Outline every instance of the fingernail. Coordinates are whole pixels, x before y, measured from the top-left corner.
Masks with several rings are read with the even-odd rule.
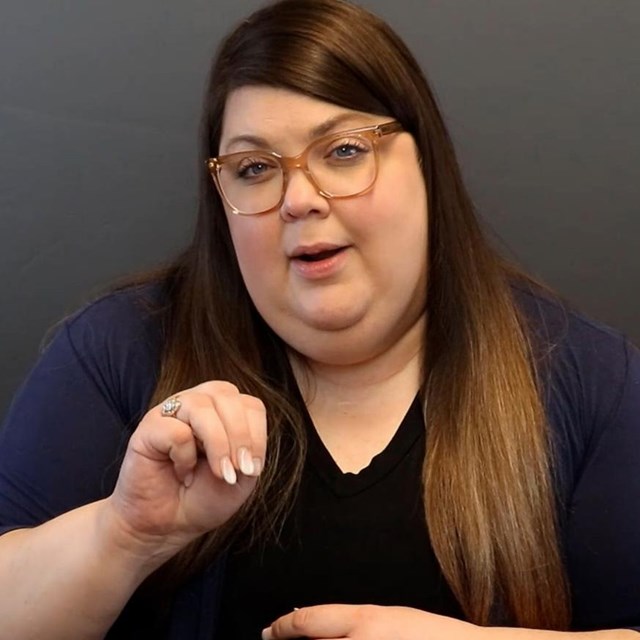
[[[272,640],[271,628],[269,627],[264,629],[263,628],[261,635],[262,640]]]
[[[193,483],[194,477],[194,473],[190,471],[185,477],[183,481],[184,486],[187,488]]]
[[[253,475],[254,471],[254,467],[252,459],[249,450],[245,447],[241,447],[238,451],[238,460],[241,472],[245,475]]]
[[[237,480],[237,476],[230,459],[227,455],[221,459],[221,471],[224,479],[228,484],[232,485],[236,484]]]
[[[253,459],[253,470],[254,468],[253,475],[255,476],[259,476],[262,470],[262,462],[260,458],[256,457],[254,458]]]

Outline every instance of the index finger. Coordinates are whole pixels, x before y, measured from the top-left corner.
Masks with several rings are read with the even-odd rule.
[[[347,638],[354,629],[359,605],[348,605],[330,604],[301,608],[274,621],[271,626],[262,631],[262,640],[275,640],[297,638],[304,636],[315,638],[339,639]]]

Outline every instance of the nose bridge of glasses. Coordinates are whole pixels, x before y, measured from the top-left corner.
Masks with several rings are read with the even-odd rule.
[[[292,174],[293,170],[300,169],[303,173],[307,180],[312,186],[316,192],[321,193],[323,192],[315,177],[308,166],[308,160],[310,148],[308,148],[296,156],[279,156],[279,160],[284,174],[283,189],[286,192],[291,182]]]
[[[309,170],[307,165],[308,159],[308,151],[306,150],[296,156],[279,156],[279,160],[282,167],[285,172],[289,172],[295,169],[301,169],[306,172]]]

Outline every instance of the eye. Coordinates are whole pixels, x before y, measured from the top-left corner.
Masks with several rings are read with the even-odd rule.
[[[345,144],[335,148],[333,152],[336,157],[341,158],[352,157],[357,154],[360,150],[356,145],[350,144]]]
[[[370,151],[369,146],[363,141],[356,139],[341,139],[333,142],[329,147],[325,157],[329,160],[340,161],[355,160],[361,157]]]
[[[277,171],[278,167],[274,161],[267,158],[251,157],[246,157],[237,163],[235,173],[236,177],[242,180],[266,179],[272,175]]]

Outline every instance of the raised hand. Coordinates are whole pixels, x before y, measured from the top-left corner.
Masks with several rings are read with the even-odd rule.
[[[264,463],[266,451],[266,414],[264,405],[258,398],[240,393],[234,385],[221,381],[211,381],[178,393],[178,408],[173,415],[164,415],[160,406],[156,406],[147,413],[130,439],[115,490],[109,500],[110,515],[123,545],[130,545],[142,554],[147,548],[151,554],[170,557],[195,538],[223,524],[233,515],[251,494]]]

